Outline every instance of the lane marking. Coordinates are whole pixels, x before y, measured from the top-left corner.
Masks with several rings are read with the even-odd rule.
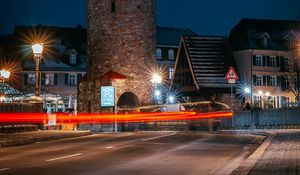
[[[142,141],[146,141],[153,140],[160,138],[167,137],[169,136],[176,135],[176,133],[172,133],[172,134],[165,135],[153,137],[152,138],[142,139]]]
[[[115,147],[113,146],[108,146],[104,148],[110,149]]]
[[[64,159],[78,156],[82,155],[82,153],[78,153],[76,154],[70,155],[56,158],[46,160],[47,162],[51,162],[52,161]]]
[[[4,168],[0,169],[0,171],[5,171],[11,169],[9,168]]]

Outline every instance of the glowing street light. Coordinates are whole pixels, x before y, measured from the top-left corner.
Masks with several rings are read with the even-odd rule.
[[[6,79],[8,79],[10,76],[10,72],[4,69],[3,68],[0,72],[1,78]]]
[[[244,90],[244,91],[246,94],[250,94],[251,93],[251,89],[249,87],[245,87]]]
[[[170,104],[174,103],[175,97],[171,95],[171,96],[168,97],[169,102]]]
[[[154,94],[155,94],[156,98],[160,98],[159,97],[161,94],[162,93],[158,90],[156,90]]]
[[[162,77],[158,74],[154,74],[152,77],[151,82],[155,84],[160,84],[162,81]]]
[[[42,58],[43,46],[42,44],[35,44],[31,46],[33,47],[32,48],[34,55],[34,57],[36,65],[36,73],[35,90],[35,94],[38,98],[40,95],[41,91],[40,82],[40,78],[39,73],[40,75],[39,69],[39,65],[41,61]]]
[[[266,92],[265,94],[268,98],[270,96],[270,92]]]
[[[259,97],[260,96],[264,95],[263,94],[263,93],[260,89],[258,92]]]

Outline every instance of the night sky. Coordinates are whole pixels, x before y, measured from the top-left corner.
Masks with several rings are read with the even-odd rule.
[[[157,0],[157,25],[169,27],[179,27],[190,28],[201,35],[228,35],[232,27],[236,25],[240,19],[245,18],[278,19],[300,20],[300,0],[206,0]],[[60,26],[65,26],[76,27],[79,23],[86,27],[86,0],[0,0],[0,34],[11,33],[14,25],[34,25],[38,24]]]

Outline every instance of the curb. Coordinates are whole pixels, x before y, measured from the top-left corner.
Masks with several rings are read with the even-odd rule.
[[[92,135],[92,132],[88,131],[83,131],[85,132],[71,133],[67,134],[67,133],[55,136],[44,136],[27,138],[16,140],[14,140],[0,141],[0,148],[3,147],[19,146],[22,145],[30,144],[38,142],[44,142],[48,141],[64,139],[68,138],[72,138],[85,136]]]
[[[230,175],[246,175],[249,173],[256,163],[262,156],[265,151],[269,146],[274,138],[277,134],[275,132],[265,131],[248,131],[242,130],[240,131],[221,131],[222,133],[239,134],[247,134],[262,135],[267,136],[267,137],[263,143],[256,149],[252,155],[251,155],[240,165],[235,170],[230,173]]]

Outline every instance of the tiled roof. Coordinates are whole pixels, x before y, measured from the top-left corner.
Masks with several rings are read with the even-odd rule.
[[[249,19],[243,19],[233,28],[230,34],[230,40],[231,46],[233,50],[254,49],[280,50],[284,50],[288,49],[285,39],[286,40],[285,36],[290,33],[294,35],[296,40],[300,39],[300,21],[280,20],[271,20]],[[265,33],[270,36],[269,41],[269,46],[264,48],[262,47],[261,40],[257,37]]]
[[[182,35],[183,36],[196,36],[197,34],[193,32],[193,31],[189,29],[179,28],[175,28],[161,27],[157,27],[157,45],[164,45],[175,46],[179,46],[180,40]]]
[[[211,36],[200,36],[196,37],[184,37],[184,42],[188,53],[188,57],[190,61],[195,78],[199,87],[210,87],[217,88],[230,87],[229,83],[224,78],[230,66],[236,67],[235,64],[234,59],[226,39],[225,37]]]
[[[43,60],[41,64],[40,65],[40,70],[43,71],[61,71],[80,72],[85,72],[86,70],[87,65],[86,61],[82,60],[81,64],[73,66],[66,64],[63,62],[57,59],[47,58],[43,58]],[[25,61],[23,65],[23,70],[26,71],[31,71],[35,70],[35,63],[31,61]]]

